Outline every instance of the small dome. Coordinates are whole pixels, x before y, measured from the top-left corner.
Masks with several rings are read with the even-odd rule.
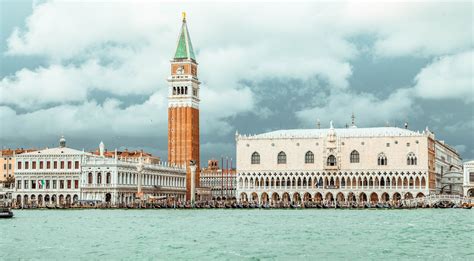
[[[59,146],[62,148],[66,147],[66,138],[65,140],[64,136],[61,136],[60,140],[59,141]]]

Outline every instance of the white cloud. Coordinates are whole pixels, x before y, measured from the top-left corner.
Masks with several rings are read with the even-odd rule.
[[[358,57],[360,51],[352,41],[353,37],[370,35],[374,40],[373,53],[381,57],[404,56],[430,56],[446,55],[472,48],[472,25],[471,4],[389,3],[338,3],[250,3],[210,3],[110,2],[51,1],[35,5],[32,15],[27,19],[25,28],[16,28],[9,38],[7,56],[40,56],[48,60],[45,66],[33,69],[23,69],[0,80],[0,106],[0,116],[21,131],[14,133],[2,131],[2,138],[18,138],[30,136],[57,135],[59,131],[68,131],[90,135],[105,135],[106,130],[119,135],[146,136],[166,133],[166,100],[169,60],[173,55],[180,24],[180,13],[185,9],[188,13],[188,24],[199,64],[199,77],[202,82],[201,97],[201,133],[214,136],[227,134],[234,129],[228,118],[256,109],[255,102],[259,99],[252,90],[241,83],[242,78],[257,81],[273,78],[311,79],[315,77],[331,85],[331,93],[325,104],[297,112],[298,118],[312,126],[317,118],[327,122],[333,118],[342,125],[350,120],[352,110],[358,115],[372,115],[366,118],[358,117],[358,124],[365,125],[400,120],[407,116],[413,104],[413,90],[399,89],[386,99],[380,99],[370,93],[356,94],[350,89],[349,79],[352,75],[351,61]],[[447,56],[430,65],[417,76],[415,93],[424,98],[453,97],[466,96],[467,68],[458,68],[458,56]],[[90,94],[98,90],[118,96],[99,105]],[[146,102],[126,107],[124,102],[128,95],[152,96]],[[455,84],[452,94],[443,94],[443,87],[448,81]],[[6,106],[23,108],[29,113],[20,114]],[[439,91],[426,93],[427,86]]]
[[[416,76],[415,81],[416,81],[415,88],[417,95],[423,98],[430,99],[440,99],[453,98],[465,100],[467,102],[474,102],[474,82],[473,73],[474,51],[469,51],[449,56],[445,56],[437,59],[421,70],[421,72]]]
[[[380,1],[382,2],[351,3],[345,7],[344,21],[352,28],[372,34],[376,36],[374,47],[376,54],[383,57],[412,56],[424,56],[443,55],[472,48],[472,2],[430,2],[426,1],[418,2],[394,2]]]
[[[354,112],[356,119],[356,125],[363,126],[382,126],[387,122],[392,125],[398,121],[404,121],[413,111],[413,99],[410,98],[412,91],[411,89],[399,89],[385,99],[380,99],[371,94],[367,93],[357,94],[345,92],[332,92],[329,96],[324,98],[325,104],[302,110],[297,112],[297,116],[301,122],[310,127],[314,128],[318,118],[321,122],[322,126],[327,126],[332,119],[338,127],[344,127],[345,124],[351,124],[351,113]]]
[[[236,129],[226,121],[219,120],[221,119],[234,116],[242,112],[248,111],[252,109],[254,105],[253,97],[252,93],[248,87],[239,89],[235,89],[225,90],[227,89],[219,90],[210,89],[203,87],[201,94],[201,109],[200,115],[202,124],[205,128],[201,128],[201,133],[206,134],[224,135],[234,131]]]
[[[79,105],[61,105],[46,109],[42,109],[27,113],[20,114],[6,106],[0,106],[0,118],[5,122],[9,122],[8,126],[2,126],[2,139],[16,139],[39,140],[63,133],[77,137],[86,137],[93,133],[95,137],[123,136],[134,137],[153,137],[160,133],[166,135],[167,123],[167,113],[149,113],[154,111],[161,112],[166,112],[167,104],[166,99],[161,95],[155,94],[142,104],[121,108],[121,102],[115,99],[108,99],[101,106],[93,101],[84,103]],[[7,131],[7,128],[16,131]]]

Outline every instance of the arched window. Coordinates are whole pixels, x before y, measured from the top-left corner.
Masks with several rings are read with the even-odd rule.
[[[188,87],[186,85],[185,89],[185,93],[187,96],[188,92]]]
[[[407,157],[407,165],[417,165],[417,159],[416,155],[412,152],[410,152]]]
[[[286,164],[286,154],[282,151],[278,153],[277,162],[279,164]]]
[[[101,173],[98,173],[97,176],[97,184],[101,184]]]
[[[176,95],[176,87],[173,87],[173,95]]]
[[[111,173],[107,173],[106,176],[106,183],[109,184],[111,183]]]
[[[360,156],[358,152],[359,151],[353,150],[350,155],[350,163],[359,163],[360,161]]]
[[[309,152],[306,152],[305,157],[305,163],[314,163],[314,155],[311,151],[307,151]]]
[[[90,173],[88,175],[88,184],[92,184],[93,182],[93,175],[94,174]]]
[[[336,157],[334,155],[330,155],[327,159],[327,166],[336,166]]]
[[[260,164],[260,156],[258,152],[254,152],[251,156],[251,164]]]
[[[387,158],[384,153],[380,153],[378,156],[378,165],[387,165]]]

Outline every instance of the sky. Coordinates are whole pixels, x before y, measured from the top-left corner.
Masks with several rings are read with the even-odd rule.
[[[26,1],[0,0],[0,145],[4,148],[55,147],[61,135],[65,135],[69,147],[94,151],[102,140],[108,149],[142,149],[167,159],[167,79],[181,24],[181,12],[186,11],[189,31],[199,66],[199,78],[201,82],[200,126],[201,136],[201,162],[224,156],[235,158],[235,133],[256,134],[280,129],[315,128],[318,119],[323,127],[328,127],[331,119],[338,128],[350,123],[354,112],[357,127],[394,126],[402,127],[406,121],[410,129],[422,131],[427,127],[434,132],[437,139],[444,140],[458,150],[464,160],[474,159],[473,6],[471,1],[433,2],[297,2],[223,2],[91,1]]]

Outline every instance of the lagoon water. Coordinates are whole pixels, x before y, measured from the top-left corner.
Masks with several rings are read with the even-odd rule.
[[[0,219],[0,260],[21,259],[58,259],[62,260],[79,259],[111,259],[218,260],[266,259],[291,260],[378,260],[383,259],[394,260],[417,259],[428,260],[474,260],[474,210],[452,209],[386,210],[323,210],[319,209],[297,210],[216,210],[163,210],[16,210],[14,219]]]

